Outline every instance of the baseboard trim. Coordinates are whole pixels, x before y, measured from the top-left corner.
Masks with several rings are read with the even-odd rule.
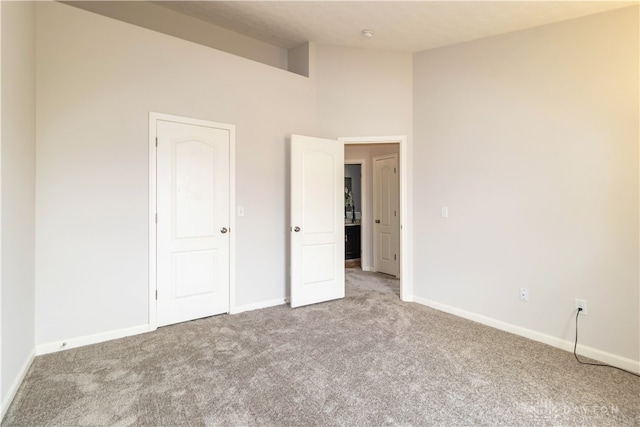
[[[230,314],[237,314],[243,312],[266,308],[286,304],[289,302],[289,298],[279,298],[275,299],[263,301],[256,303],[239,306],[236,306],[234,310],[232,310]]]
[[[151,331],[148,324],[122,329],[84,336],[38,345],[36,347],[36,355],[42,355],[79,347],[89,345],[140,334]]]
[[[569,352],[573,352],[574,343],[563,339],[529,329],[501,321],[482,315],[464,310],[412,295],[405,300],[423,305],[451,314],[511,333],[561,349]],[[636,373],[640,373],[640,361],[637,361],[587,346],[579,344],[577,348],[578,354],[614,366]]]
[[[36,355],[35,347],[33,348],[27,357],[23,365],[16,376],[9,389],[7,394],[3,400],[1,404],[0,411],[0,421],[4,415],[12,402],[29,369]]]
[[[85,336],[61,340],[44,344],[37,345],[35,349],[35,355],[42,355],[98,343],[140,334],[155,330],[146,324],[133,327]],[[280,298],[276,299],[246,305],[238,306],[229,313],[234,314],[285,304],[289,302],[289,298]]]

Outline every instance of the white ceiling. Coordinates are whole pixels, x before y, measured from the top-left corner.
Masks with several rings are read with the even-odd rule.
[[[408,52],[416,52],[575,18],[614,9],[640,4],[640,0],[630,1],[531,1],[159,1],[154,3],[191,16],[286,49],[311,41],[325,44]],[[374,38],[368,40],[361,36],[362,29],[369,29],[375,32]]]

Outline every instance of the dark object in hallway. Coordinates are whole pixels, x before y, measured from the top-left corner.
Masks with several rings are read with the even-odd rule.
[[[360,258],[360,245],[361,233],[359,224],[355,224],[351,225],[345,225],[345,260]]]

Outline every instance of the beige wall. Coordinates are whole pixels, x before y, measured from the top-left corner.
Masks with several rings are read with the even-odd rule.
[[[197,18],[181,13],[174,12],[171,8],[182,10],[180,4],[174,4],[167,2],[162,5],[155,4],[147,1],[80,1],[73,0],[64,3],[106,16],[190,41],[286,70],[288,66],[288,54],[287,50],[229,30]]]
[[[0,374],[1,380],[0,399],[3,411],[16,390],[20,376],[24,374],[34,348],[34,306],[35,208],[35,15],[33,3],[21,2],[1,2],[1,105],[1,193],[1,297],[1,361]]]
[[[287,181],[287,138],[290,133],[314,134],[315,130],[315,94],[309,78],[97,15],[59,3],[42,3],[37,6],[37,85],[38,141],[37,162],[36,343],[41,344],[144,325],[148,322],[148,112],[153,111],[229,123],[237,125],[237,204],[244,207],[245,216],[237,219],[237,304],[242,306],[286,297]]]
[[[312,62],[311,60],[315,53],[315,44],[308,42],[287,50],[287,67],[288,71],[293,72],[302,76],[309,77],[310,75],[310,66]]]
[[[380,136],[393,135],[411,135],[412,128],[412,54],[389,52],[322,45],[316,45],[315,71],[317,95],[317,116],[319,132],[325,137]]]
[[[634,7],[422,53],[414,57],[414,146],[415,254],[415,294],[421,298],[572,342],[574,330],[574,297],[587,299],[589,314],[581,319],[581,344],[637,362],[639,358],[639,320],[638,101],[638,7]],[[529,288],[530,302],[519,301],[519,287]],[[449,219],[440,218],[440,207],[449,206]]]

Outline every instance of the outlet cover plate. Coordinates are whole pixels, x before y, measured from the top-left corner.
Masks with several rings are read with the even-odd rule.
[[[577,308],[582,308],[581,315],[586,315],[588,314],[587,305],[587,301],[584,299],[575,298],[575,310],[579,309]]]

